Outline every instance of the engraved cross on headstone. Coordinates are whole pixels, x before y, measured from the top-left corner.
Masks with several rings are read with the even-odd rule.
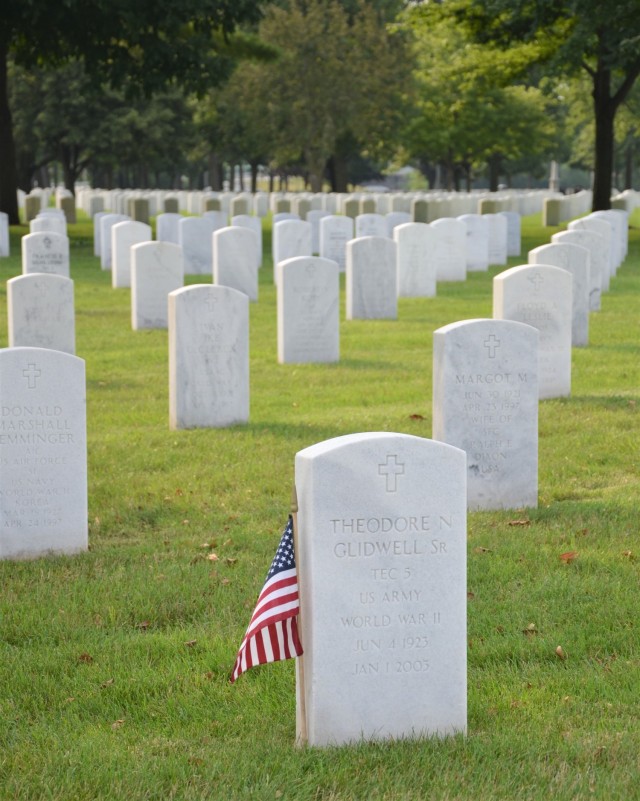
[[[501,345],[500,341],[493,333],[483,342],[484,346],[488,351],[488,355],[490,359],[494,359],[496,355],[496,351]]]
[[[397,455],[388,455],[385,463],[379,465],[379,474],[386,476],[386,492],[397,492],[397,475],[404,475],[405,469],[404,464],[398,462]]]
[[[216,304],[218,303],[218,296],[208,291],[205,301],[205,305],[206,304],[210,313],[214,312],[216,308]]]
[[[539,272],[535,272],[534,274],[530,276],[528,280],[534,285],[534,291],[538,291],[541,285],[544,281],[543,276]]]
[[[36,380],[41,374],[41,370],[34,365],[36,364],[30,363],[27,368],[22,371],[23,376],[27,379],[28,383],[28,388],[31,389],[36,388]]]

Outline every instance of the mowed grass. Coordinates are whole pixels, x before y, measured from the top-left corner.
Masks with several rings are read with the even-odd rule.
[[[114,290],[92,253],[91,225],[86,219],[70,228],[72,276],[75,281],[77,349],[87,368],[90,551],[77,557],[0,564],[0,799],[314,799],[639,799],[640,751],[640,542],[640,231],[632,227],[629,256],[590,322],[591,346],[573,351],[573,396],[540,403],[540,488],[538,509],[469,514],[468,624],[469,726],[467,738],[379,743],[323,749],[295,749],[294,663],[288,661],[250,671],[231,687],[227,677],[289,510],[295,452],[312,443],[351,432],[385,430],[430,437],[432,332],[456,320],[491,316],[491,278],[504,267],[470,275],[464,284],[439,284],[437,298],[400,300],[398,321],[343,321],[339,365],[277,365],[276,308],[267,226],[259,303],[251,305],[251,422],[225,430],[169,431],[167,331],[132,332],[128,289]],[[0,346],[7,346],[5,280],[20,273],[19,238],[27,227],[12,230],[12,257],[0,261]],[[539,216],[523,220],[523,256],[509,264],[525,263],[527,250],[548,241],[555,229],[542,229]]]

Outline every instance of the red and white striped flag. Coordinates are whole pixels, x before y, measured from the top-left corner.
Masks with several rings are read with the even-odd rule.
[[[303,651],[298,632],[299,599],[293,537],[293,520],[290,515],[282,537],[237,656],[230,680],[232,684],[243,672],[254,666],[287,659],[302,655]]]

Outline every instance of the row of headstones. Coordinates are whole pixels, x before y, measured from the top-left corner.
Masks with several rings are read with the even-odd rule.
[[[551,243],[528,252],[528,265],[516,266],[493,277],[493,319],[457,322],[434,331],[433,380],[433,438],[463,449],[467,454],[468,508],[473,509],[517,508],[537,505],[538,435],[538,399],[568,396],[571,390],[571,347],[588,345],[588,313],[600,309],[600,297],[626,255],[628,224],[626,212],[614,211],[590,215],[569,225],[571,230],[553,235]]]
[[[297,669],[297,737],[313,745],[336,744],[358,740],[464,732],[466,728],[466,509],[537,505],[537,331],[531,326],[507,319],[457,322],[434,333],[434,441],[397,434],[357,434],[314,445],[296,455],[295,477],[299,503],[298,565],[305,653]],[[53,352],[18,348],[0,352],[0,384],[3,388],[0,442],[4,445],[1,558],[21,558],[52,552],[73,553],[87,548],[86,443],[84,412],[84,366],[81,360]],[[234,321],[244,328],[248,307],[247,298],[224,287],[183,288],[172,296],[173,316],[193,321],[203,300],[217,312],[202,327],[212,346]],[[507,295],[511,277],[519,278],[521,298],[544,287],[561,298],[572,291],[562,270],[544,265],[518,268],[496,277]],[[192,348],[193,337],[185,326],[175,326],[174,353]],[[311,568],[332,576],[332,594],[318,593]],[[556,247],[580,249],[572,243],[559,243]],[[286,284],[282,265],[279,286]],[[371,695],[384,700],[372,705]],[[460,449],[447,443],[459,439]]]
[[[461,193],[436,191],[415,193],[272,193],[258,192],[254,194],[202,191],[169,193],[160,191],[122,190],[99,190],[79,189],[77,195],[78,206],[91,216],[102,211],[124,214],[148,223],[149,217],[165,212],[201,215],[207,211],[222,211],[229,216],[244,214],[264,217],[269,213],[293,212],[303,219],[310,210],[323,210],[333,214],[344,214],[353,218],[362,213],[377,213],[386,214],[394,211],[411,213],[417,221],[430,222],[438,217],[455,216],[470,213],[486,213],[511,210],[525,216],[541,211],[546,197],[562,197],[546,190],[522,192],[515,191],[492,193],[484,191]],[[587,199],[590,193],[584,192]]]

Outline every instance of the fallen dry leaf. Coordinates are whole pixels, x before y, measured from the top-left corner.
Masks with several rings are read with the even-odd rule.
[[[150,625],[150,621],[147,620],[139,622],[136,627],[141,630],[147,630]]]
[[[622,555],[626,558],[630,560],[634,560],[635,558],[631,550],[626,550],[622,552]]]
[[[467,593],[467,597],[470,601],[471,600],[475,598],[475,594],[471,591],[468,591]]]
[[[532,622],[533,623],[529,623],[523,630],[523,633],[527,635],[537,634],[538,630],[536,624]]]
[[[78,661],[81,662],[88,664],[92,663],[94,661],[92,656],[88,653],[84,652],[78,656]]]
[[[423,415],[415,413],[410,415],[409,414],[409,419],[416,420],[423,420],[425,419]]]
[[[208,672],[204,674],[204,678],[208,680],[210,680],[213,678],[214,674],[212,671],[208,671]]]
[[[558,658],[564,661],[567,657],[565,652],[563,648],[559,645],[555,650],[555,652]]]
[[[231,583],[229,579],[227,578],[223,578],[221,581],[222,584],[226,586],[230,584]]]
[[[214,562],[219,560],[219,558],[216,553],[212,553],[207,556],[207,559]]]
[[[197,641],[196,639],[188,641],[187,641],[183,644],[188,647],[192,647],[196,645]]]
[[[529,526],[531,522],[530,520],[526,519],[520,519],[516,520],[508,521],[508,525],[511,526]]]
[[[560,554],[559,558],[566,564],[573,562],[578,556],[578,552],[572,551]]]
[[[108,680],[107,680],[101,684],[101,688],[106,688],[110,686],[114,683],[114,679],[112,678]]]
[[[224,559],[225,563],[231,566],[237,563],[238,559],[236,558],[235,558],[228,557]]]
[[[113,730],[116,730],[120,728],[124,725],[125,721],[124,719],[119,719],[110,725]]]
[[[490,553],[491,551],[492,550],[487,548],[480,546],[474,548],[474,552],[477,553]]]

